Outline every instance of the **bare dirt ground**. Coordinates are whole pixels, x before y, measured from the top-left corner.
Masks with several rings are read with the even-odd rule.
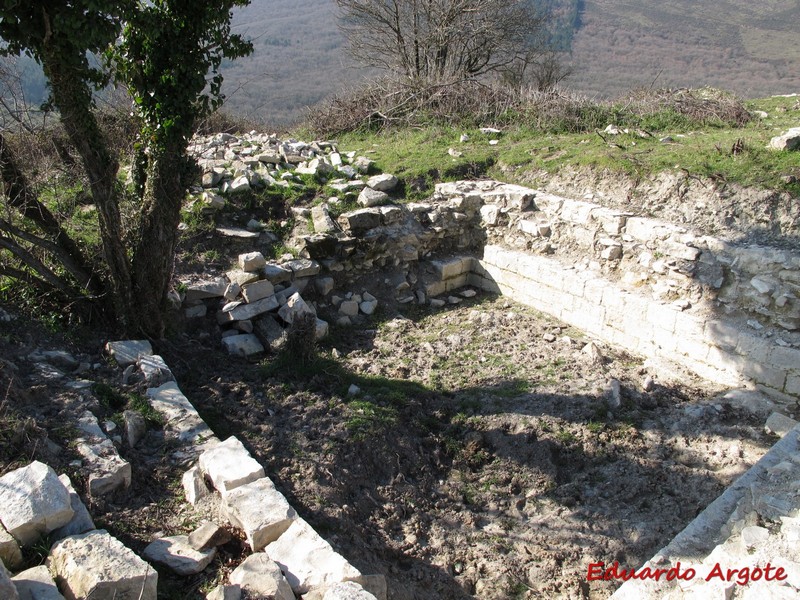
[[[585,581],[589,563],[601,562],[637,567],[664,545],[777,440],[763,433],[763,421],[715,399],[720,390],[688,375],[679,382],[645,382],[649,374],[641,359],[596,343],[595,352],[583,351],[589,341],[579,332],[511,301],[479,293],[477,297],[438,310],[382,304],[379,313],[345,330],[334,327],[311,364],[299,365],[274,354],[252,363],[224,355],[213,315],[185,329],[178,325],[169,340],[153,344],[173,370],[182,389],[219,437],[240,436],[300,514],[363,572],[386,574],[392,599],[607,598],[617,583]],[[120,385],[119,372],[99,354],[104,340],[97,334],[53,333],[21,319],[0,326],[0,474],[38,458],[71,475],[97,523],[139,552],[156,536],[190,532],[201,517],[183,501],[179,478],[188,465],[173,465],[164,459],[170,442],[155,422],[140,447],[120,451],[133,465],[133,487],[108,499],[89,498],[74,462],[72,416],[88,405],[97,415],[116,420],[139,387]],[[48,380],[26,357],[36,348],[69,350],[83,361],[101,366],[82,376],[112,384],[116,397],[65,390],[62,380]],[[160,598],[201,598],[245,556],[244,542],[238,535],[202,574],[186,580],[160,569]],[[200,245],[186,254],[197,263],[186,267],[208,275],[227,264],[225,249],[202,237],[216,251],[216,267],[203,262]],[[781,221],[770,238],[785,241],[793,223]],[[45,544],[27,554],[28,565],[38,564],[47,549]],[[620,382],[617,402],[608,381]]]

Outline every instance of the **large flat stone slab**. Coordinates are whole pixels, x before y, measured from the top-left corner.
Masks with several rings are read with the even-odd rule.
[[[249,544],[254,552],[261,550],[268,544],[276,540],[290,525],[292,521],[296,517],[296,513],[282,494],[280,494],[269,479],[265,477],[252,482],[242,485],[227,493],[223,499],[223,509],[226,516],[233,525],[242,529],[245,533]]]
[[[304,594],[314,588],[331,586],[336,583],[360,578],[361,573],[339,554],[335,552],[328,542],[318,535],[308,523],[298,516],[280,538],[265,548],[265,553],[280,566],[295,593]]]
[[[51,467],[36,461],[27,466],[10,472],[0,478],[0,521],[8,532],[24,546],[32,545],[41,536],[67,524],[73,517],[69,493]]]
[[[47,567],[41,565],[22,572],[13,577],[12,580],[17,589],[20,600],[64,600],[64,596],[59,591]]]
[[[157,588],[158,574],[152,567],[104,530],[97,530],[81,535],[68,537],[54,545],[46,562],[67,599],[115,600],[157,600]]]
[[[195,550],[189,543],[188,536],[178,535],[156,539],[145,548],[142,555],[148,560],[164,565],[180,575],[187,576],[199,573],[208,566],[216,554],[216,547],[203,551]]]
[[[129,365],[136,364],[140,357],[153,354],[152,347],[148,340],[127,340],[125,341],[114,341],[106,343],[106,350],[117,362],[121,367],[125,367]]]
[[[215,488],[224,496],[230,491],[240,486],[264,477],[264,471],[260,464],[251,457],[241,442],[236,437],[231,437],[226,440],[207,450],[200,455],[199,460],[200,469],[207,479],[211,481]]]
[[[279,566],[264,554],[260,552],[249,556],[232,572],[229,579],[231,584],[240,586],[241,590],[251,597],[262,598],[270,598],[276,600],[294,600],[295,596],[291,587],[283,575]]]

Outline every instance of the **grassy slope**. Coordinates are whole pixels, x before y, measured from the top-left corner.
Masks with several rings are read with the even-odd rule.
[[[433,175],[449,181],[469,175],[488,175],[514,182],[515,173],[533,169],[554,172],[567,165],[605,168],[633,175],[644,175],[668,169],[684,169],[693,175],[719,178],[744,185],[780,189],[800,193],[800,184],[783,182],[782,177],[791,173],[800,178],[800,152],[771,152],[765,148],[771,137],[800,124],[800,109],[796,108],[799,99],[777,97],[748,102],[748,109],[766,111],[770,115],[764,120],[757,119],[741,129],[708,127],[695,131],[665,126],[651,138],[643,139],[634,134],[606,137],[609,143],[596,133],[550,135],[524,127],[509,128],[500,136],[487,136],[476,130],[459,130],[442,127],[433,127],[376,133],[356,133],[343,136],[340,141],[343,148],[365,150],[383,170],[392,172],[408,181],[420,177],[431,179],[431,169],[438,172]],[[738,139],[743,141],[745,150],[734,155],[731,151]],[[448,154],[450,147],[463,153],[459,158]],[[465,143],[459,143],[461,133],[467,133],[471,138]],[[674,139],[674,143],[664,143],[658,140],[668,135]],[[501,140],[495,147],[488,144],[490,137]]]

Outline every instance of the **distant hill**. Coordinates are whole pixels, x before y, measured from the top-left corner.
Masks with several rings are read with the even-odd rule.
[[[731,90],[745,97],[761,97],[778,93],[800,92],[800,37],[796,30],[800,21],[800,0],[528,0],[550,9],[554,17],[550,40],[574,67],[574,73],[563,85],[567,88],[590,96],[615,97],[634,87],[697,87],[707,85]],[[358,86],[371,72],[354,64],[345,51],[345,43],[337,27],[335,0],[252,0],[250,5],[235,12],[234,29],[254,40],[254,55],[225,65],[227,110],[280,126],[303,117],[307,107],[344,88]],[[42,102],[43,78],[30,60],[21,60],[29,101]]]
[[[575,72],[567,86],[590,95],[613,96],[633,87],[648,86],[655,81],[655,87],[695,87],[706,85],[732,90],[745,97],[759,97],[779,93],[800,92],[800,0],[713,0],[584,0],[580,19],[580,26],[572,41],[572,56]]]

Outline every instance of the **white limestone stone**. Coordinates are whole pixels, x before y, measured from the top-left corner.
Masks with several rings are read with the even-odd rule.
[[[81,534],[96,529],[89,512],[72,485],[68,475],[62,474],[59,479],[69,493],[70,503],[72,509],[74,513],[72,519],[65,525],[53,531],[51,535],[51,540],[56,541],[72,535]]]
[[[9,569],[16,569],[22,562],[22,554],[18,543],[5,529],[1,524],[0,526],[0,563],[2,563]]]
[[[131,465],[120,457],[112,441],[104,436],[103,440],[99,442],[92,440],[79,440],[75,448],[83,457],[88,473],[89,490],[92,496],[100,496],[108,494],[122,487],[130,486],[132,475]]]
[[[149,387],[155,387],[167,382],[174,380],[174,376],[163,358],[158,355],[148,355],[139,357],[138,366],[144,377],[146,382]]]
[[[312,307],[307,304],[297,291],[288,298],[286,304],[282,306],[278,312],[278,314],[286,323],[290,324],[294,322],[295,318],[300,315],[307,314],[311,315],[316,319],[316,313]]]
[[[778,412],[773,412],[768,418],[765,425],[765,430],[770,433],[783,437],[785,435],[793,428],[797,425],[797,421]]]
[[[20,600],[15,586],[11,579],[10,575],[3,564],[0,562],[0,598],[7,600]]]
[[[218,321],[222,323],[234,321],[250,320],[260,315],[276,309],[280,306],[276,296],[272,295],[251,303],[233,304],[229,310],[224,310],[218,314]]]
[[[158,574],[152,567],[104,530],[96,530],[85,534],[68,537],[54,545],[47,560],[47,565],[53,574],[58,585],[67,598],[91,598],[91,600],[157,600],[157,586]]]
[[[197,443],[215,440],[213,433],[208,426],[200,417],[196,410],[179,388],[176,382],[170,381],[156,388],[148,388],[146,393],[153,408],[166,418],[169,431],[175,435],[183,442],[190,442]]]
[[[265,548],[265,553],[280,566],[296,594],[303,594],[314,588],[354,579],[362,574],[339,554],[302,519],[296,518],[280,538]]]
[[[267,280],[261,280],[244,285],[242,288],[242,295],[247,303],[252,303],[270,296],[274,295],[274,288],[272,283]]]
[[[187,501],[194,506],[200,499],[207,496],[210,492],[207,487],[201,471],[198,466],[195,466],[186,471],[182,477],[182,483],[185,495]]]
[[[150,561],[164,565],[180,575],[187,576],[199,573],[208,566],[216,554],[216,547],[203,551],[197,550],[190,545],[186,535],[178,535],[154,540],[143,550],[143,557]]]
[[[252,334],[241,334],[223,338],[222,343],[229,354],[246,357],[255,354],[261,353],[265,351],[264,347],[261,343],[256,335]]]
[[[369,178],[366,183],[368,187],[381,192],[387,192],[393,190],[400,183],[396,176],[389,174],[380,174]]]
[[[206,595],[206,600],[240,600],[242,597],[242,593],[241,586],[237,584],[232,584],[230,585],[219,585]]]
[[[64,600],[64,596],[59,591],[47,567],[42,565],[26,570],[16,575],[12,579],[19,595],[19,600]]]
[[[186,290],[185,301],[192,302],[208,298],[217,298],[223,296],[227,286],[227,281],[223,278],[219,277],[212,280],[199,282],[189,285]]]
[[[223,497],[223,510],[230,523],[242,529],[245,533],[252,550],[256,552],[277,539],[290,525],[297,514],[282,494],[280,494],[269,479],[265,477],[240,486],[226,493]]]
[[[251,457],[241,442],[233,436],[200,454],[199,460],[199,468],[205,476],[223,496],[232,490],[240,486],[257,480],[264,477],[264,471],[260,464]]]
[[[74,513],[71,507],[69,493],[52,468],[38,461],[34,461],[30,465],[10,472],[0,478],[0,521],[8,532],[24,546],[31,545],[42,535],[67,524],[72,518]]]
[[[272,598],[276,600],[294,600],[295,597],[291,587],[283,575],[279,566],[263,553],[259,552],[247,557],[231,574],[229,578],[231,583],[240,586],[241,590],[251,597],[266,598]]]
[[[251,252],[239,255],[239,266],[242,271],[250,273],[258,271],[266,266],[266,261],[261,252]]]
[[[148,340],[129,340],[125,341],[118,341],[108,342],[105,347],[107,352],[112,356],[121,367],[136,364],[140,357],[152,354],[152,346]]]
[[[359,195],[357,200],[360,205],[368,208],[378,206],[385,204],[389,201],[389,196],[385,192],[376,190],[366,186]]]

